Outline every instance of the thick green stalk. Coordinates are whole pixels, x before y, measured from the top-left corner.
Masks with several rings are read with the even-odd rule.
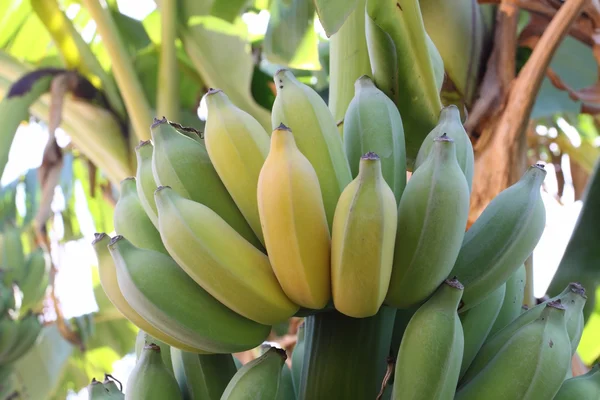
[[[131,120],[135,133],[140,140],[150,140],[150,126],[153,120],[151,109],[142,89],[140,81],[136,75],[129,55],[118,33],[118,29],[108,10],[104,9],[99,0],[83,0],[82,2],[96,23],[98,33],[102,36],[102,41],[112,61],[112,67],[116,81],[120,89],[124,99],[126,108]]]
[[[159,116],[163,116],[172,121],[179,121],[179,81],[177,72],[178,68],[175,42],[176,38],[177,4],[177,0],[161,0],[159,5],[160,9],[161,23],[161,34],[160,57],[158,69],[157,104],[157,112]]]

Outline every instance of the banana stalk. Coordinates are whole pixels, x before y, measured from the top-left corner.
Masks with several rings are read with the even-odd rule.
[[[178,70],[175,39],[176,41],[176,28],[177,0],[161,0],[159,5],[161,21],[161,33],[160,56],[158,71],[157,100],[157,111],[160,116],[166,116],[169,120],[179,121],[179,75],[174,72]]]

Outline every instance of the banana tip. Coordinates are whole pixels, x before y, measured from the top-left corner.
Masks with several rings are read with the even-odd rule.
[[[458,277],[452,277],[454,278],[446,279],[444,283],[449,286],[459,290],[464,290],[464,286],[462,284],[457,278]]]
[[[276,130],[280,130],[291,131],[291,129],[282,122],[281,121],[279,125],[276,129]]]
[[[151,129],[153,129],[158,126],[164,124],[168,123],[168,120],[163,115],[162,119],[159,119],[155,117],[154,118],[153,122],[151,126]]]
[[[585,288],[578,282],[573,282],[569,283],[569,288],[571,291],[572,292],[580,295],[585,298],[587,298]]]
[[[94,233],[94,238],[92,242],[92,245],[94,245],[105,238],[106,237],[108,237],[109,236],[105,233]]]
[[[210,95],[221,92],[223,92],[223,90],[222,89],[214,88],[209,88],[208,93],[207,91],[207,96]]]
[[[171,187],[169,186],[163,185],[165,186],[159,186],[155,189],[154,193],[155,195],[160,192],[166,189],[171,189]]]
[[[148,343],[150,344],[146,344],[143,348],[145,350],[150,350],[159,353],[161,352],[161,348],[157,345],[154,343]]]
[[[150,140],[143,141],[145,140],[140,140],[138,144],[135,149],[136,150],[138,150],[152,143],[151,142]]]
[[[563,310],[567,309],[565,307],[560,300],[552,301],[548,302],[546,306],[554,308],[558,309]]]
[[[113,246],[115,244],[119,241],[125,238],[121,235],[117,235],[111,239],[109,243],[109,246]]]
[[[368,152],[361,156],[362,161],[363,160],[378,160],[381,158],[374,152]]]
[[[446,132],[444,132],[441,136],[434,138],[434,142],[454,142],[454,140],[450,137],[448,136]]]

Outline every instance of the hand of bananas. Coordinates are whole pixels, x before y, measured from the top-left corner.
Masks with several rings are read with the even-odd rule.
[[[272,113],[273,132],[267,133],[255,119],[232,103],[223,91],[211,89],[204,97],[209,111],[204,135],[162,118],[151,126],[152,141],[139,143],[137,176],[123,181],[115,213],[116,237],[98,233],[94,245],[98,257],[102,287],[115,306],[146,334],[137,365],[126,387],[126,399],[302,399],[301,377],[305,348],[299,343],[293,355],[291,372],[284,352],[272,348],[238,370],[231,354],[259,347],[271,332],[271,327],[300,312],[306,316],[328,307],[354,319],[376,315],[382,306],[415,311],[404,330],[396,357],[392,399],[553,399],[599,399],[600,381],[597,370],[570,380],[570,362],[582,333],[585,296],[582,286],[572,283],[562,294],[523,313],[524,261],[530,256],[545,227],[545,209],[539,192],[546,173],[542,165],[532,165],[518,182],[498,195],[467,232],[466,228],[473,171],[473,150],[455,105],[442,109],[437,125],[422,143],[412,175],[407,183],[404,129],[397,107],[366,75],[357,80],[355,96],[348,108],[341,137],[327,105],[313,89],[298,81],[289,70],[278,71],[273,78],[278,90]],[[336,398],[324,392],[321,398]]]

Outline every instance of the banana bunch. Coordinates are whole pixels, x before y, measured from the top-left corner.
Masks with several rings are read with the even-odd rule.
[[[36,341],[42,329],[42,324],[40,320],[40,315],[29,312],[18,317],[12,317],[13,313],[6,313],[0,316],[0,369],[8,366],[16,361],[29,351]]]

